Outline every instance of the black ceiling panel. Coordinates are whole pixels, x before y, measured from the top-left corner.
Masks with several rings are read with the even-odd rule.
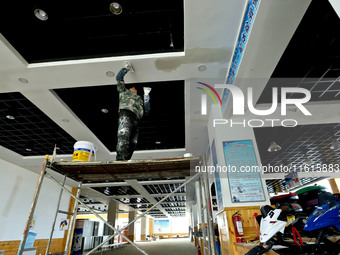
[[[305,160],[308,158],[311,160],[310,165],[325,164],[340,164],[340,148],[331,149],[332,142],[333,142],[340,138],[340,123],[334,124],[302,125],[290,128],[284,127],[276,127],[254,128],[255,135],[261,159],[262,165],[280,166],[281,164],[284,166],[290,166],[298,170],[303,169]],[[281,150],[274,152],[269,152],[268,149],[272,141],[281,146]]]
[[[176,188],[177,188],[182,184],[156,184],[152,185],[143,185],[143,187],[147,190],[149,194],[165,194],[173,192]],[[182,188],[175,192],[178,193],[182,193],[186,192],[186,186],[183,186]]]
[[[77,0],[42,1],[38,0],[29,1],[23,0],[17,1],[3,1],[2,6],[2,12],[0,16],[1,32],[5,37],[29,63],[51,61],[127,55],[134,54],[144,54],[177,51],[182,51],[184,47],[184,23],[183,0],[167,1],[150,0],[146,1],[132,0],[120,0],[123,11],[119,16],[110,12],[109,6],[112,1],[106,0],[101,1]],[[48,14],[48,18],[45,22],[37,19],[34,14],[36,7],[43,10]]]
[[[120,198],[122,199],[118,199],[125,204],[127,204],[134,203],[132,204],[139,203],[149,203],[149,201],[147,199],[143,198],[130,198],[128,199],[124,198]]]
[[[141,119],[139,132],[139,136],[137,150],[149,150],[166,149],[185,148],[184,97],[184,81],[170,81],[168,82],[159,82],[134,84],[139,94],[143,95],[143,86],[147,86],[152,88],[150,95],[151,110],[149,116],[145,116]],[[78,88],[60,89],[54,90],[70,108],[85,124],[102,142],[110,151],[115,151],[117,139],[118,107],[118,93],[116,89],[116,85],[110,85],[106,86],[84,87]],[[107,109],[109,113],[103,113],[101,109]]]
[[[180,208],[186,208],[186,204],[184,203],[177,203],[176,202],[172,203],[171,204],[169,203],[162,204],[160,205],[164,208],[173,208],[171,207]]]
[[[186,202],[186,196],[173,196],[169,197],[164,201],[162,202]],[[158,202],[164,198],[165,197],[155,197],[156,201]]]
[[[319,101],[340,100],[340,32],[340,21],[339,17],[329,2],[330,1],[320,1],[316,0],[312,1],[280,60],[273,73],[270,81],[267,85],[257,103],[272,103],[272,87],[302,87],[311,91],[312,97],[311,101]]]
[[[153,205],[152,204],[148,204],[148,205],[143,204],[141,205],[131,205],[129,206],[135,209],[147,209],[152,207]]]
[[[120,186],[116,187],[97,187],[99,188],[94,187],[93,189],[98,191],[108,196],[119,195],[139,195],[139,194],[133,187],[129,186]]]
[[[70,136],[39,109],[20,93],[16,93],[0,93],[0,145],[23,156],[34,156],[52,154],[56,144],[57,146],[57,154],[72,154],[75,140]],[[8,114],[15,115],[15,119],[7,119]],[[12,114],[8,112],[12,110]]]

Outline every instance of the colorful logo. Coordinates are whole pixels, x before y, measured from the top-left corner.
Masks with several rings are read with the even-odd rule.
[[[205,83],[201,82],[196,82],[198,83],[206,87],[207,87],[208,89],[202,88],[201,87],[197,87],[197,89],[203,90],[205,92],[210,96],[216,105],[218,104],[216,100],[215,99],[214,95],[208,90],[209,89],[217,96],[217,98],[221,106],[222,106],[222,102],[220,97],[215,89],[211,86]],[[202,94],[201,97],[201,113],[202,115],[206,115],[207,113],[207,96],[206,94]]]

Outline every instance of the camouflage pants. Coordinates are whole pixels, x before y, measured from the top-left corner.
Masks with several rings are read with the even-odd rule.
[[[118,161],[131,159],[133,153],[136,148],[138,139],[139,129],[138,127],[139,121],[137,117],[133,112],[126,110],[120,110],[119,115],[118,123],[117,142],[116,150],[117,152],[116,160]]]

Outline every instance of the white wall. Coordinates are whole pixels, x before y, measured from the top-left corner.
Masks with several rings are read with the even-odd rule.
[[[167,233],[165,234],[171,233],[175,233],[173,234],[180,233],[188,233],[189,231],[189,217],[172,217],[174,218],[154,219],[155,220],[169,220],[170,222],[170,228],[169,230],[165,230],[162,232],[155,228],[156,227],[154,223],[153,225],[153,233],[156,234],[162,234]]]
[[[0,224],[1,228],[0,235],[0,241],[21,240],[26,224],[38,179],[39,176],[35,173],[7,162],[0,159],[0,192],[1,196],[0,211]],[[34,215],[35,217],[35,227],[30,231],[37,233],[36,239],[48,239],[50,234],[59,196],[60,189],[57,185],[47,178],[44,178],[43,184],[41,190]],[[66,218],[65,215],[60,215],[59,213],[57,220],[53,238],[63,238],[65,232],[59,230],[59,224],[62,218]],[[64,192],[62,198],[60,206],[60,210],[68,211],[70,196]]]
[[[172,233],[188,233],[189,231],[189,218],[187,217],[174,217],[176,218],[172,218]]]

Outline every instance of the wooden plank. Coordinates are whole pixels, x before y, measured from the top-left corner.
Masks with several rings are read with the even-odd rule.
[[[80,181],[84,183],[99,182],[115,181],[145,178],[155,179],[173,177],[183,177],[190,176],[190,172],[193,172],[196,166],[200,164],[200,157],[192,157],[190,158],[175,158],[163,159],[141,160],[118,161],[100,162],[55,162],[50,165],[51,169],[77,181]]]

